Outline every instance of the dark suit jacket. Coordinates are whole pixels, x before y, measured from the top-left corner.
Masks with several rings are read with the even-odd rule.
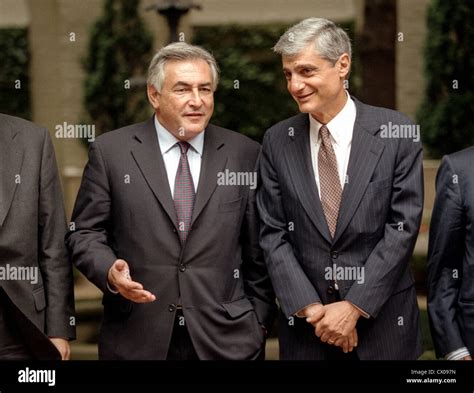
[[[474,356],[474,199],[474,180],[473,176],[474,154],[474,146],[459,152],[444,157],[437,174],[436,187],[437,192],[430,226],[428,274],[428,310],[432,335],[437,356],[441,357],[462,347],[467,347]]]
[[[74,303],[72,277],[72,266],[68,261],[64,238],[66,227],[61,188],[52,144],[48,132],[27,121],[6,115],[0,115],[0,155],[2,163],[0,167],[0,266],[31,267],[38,269],[38,282],[34,284],[26,280],[0,280],[0,285],[9,298],[25,317],[24,321],[17,321],[20,325],[28,324],[26,331],[36,356],[41,358],[45,356],[44,335],[74,339],[75,333],[74,321],[69,319],[74,316]]]
[[[74,263],[88,278],[104,292],[104,315],[99,344],[99,354],[102,359],[166,359],[172,332],[176,304],[180,294],[186,324],[195,349],[200,359],[252,359],[259,355],[265,340],[260,324],[271,327],[274,298],[258,241],[259,225],[255,203],[255,191],[246,186],[217,185],[219,171],[254,172],[260,146],[245,136],[211,125],[206,128],[201,170],[192,221],[192,229],[183,248],[178,237],[175,212],[164,163],[161,155],[153,119],[146,122],[126,127],[99,137],[92,146],[73,214],[76,230],[68,234],[67,241]],[[145,304],[135,304],[118,295],[111,294],[106,287],[108,269],[118,257],[126,260],[130,266],[132,279],[141,283],[158,298],[155,302]],[[128,174],[131,183],[123,181]]]
[[[282,359],[325,359],[325,350],[310,324],[301,318],[287,319],[306,306],[316,302],[324,304],[334,301],[327,293],[333,291],[332,282],[326,279],[327,267],[363,267],[365,276],[363,284],[358,284],[347,275],[345,280],[337,279],[341,296],[370,314],[370,319],[360,318],[357,327],[359,335],[358,357],[362,359],[415,359],[421,352],[419,317],[413,278],[408,265],[419,229],[423,204],[422,145],[410,139],[381,138],[380,129],[382,124],[412,124],[410,120],[397,112],[367,105],[355,100],[357,112],[347,173],[349,182],[344,187],[335,237],[331,239],[319,197],[311,162],[308,114],[300,114],[277,124],[268,130],[264,139],[260,164],[262,185],[258,193],[257,202],[262,222],[261,241],[270,275],[282,312],[279,325],[280,353]]]

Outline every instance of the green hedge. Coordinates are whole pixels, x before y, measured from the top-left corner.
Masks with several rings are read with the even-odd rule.
[[[99,134],[143,120],[150,115],[150,108],[146,95],[146,89],[144,85],[127,88],[126,82],[135,77],[143,77],[146,73],[147,67],[150,60],[153,37],[147,29],[138,14],[139,0],[105,0],[102,14],[92,28],[85,68],[86,73],[84,105],[88,115],[88,121],[93,122]]]
[[[1,55],[0,68],[0,112],[28,119],[32,118],[31,117],[29,66],[28,30],[23,28],[10,28],[6,29],[0,29],[0,51]],[[19,80],[19,87],[17,85]]]
[[[474,75],[472,71],[474,66],[474,2],[462,0],[445,1],[441,0],[433,0],[428,10],[427,17],[427,32],[425,48],[425,65],[426,85],[424,99],[417,116],[422,132],[423,141],[434,158],[474,145]]]

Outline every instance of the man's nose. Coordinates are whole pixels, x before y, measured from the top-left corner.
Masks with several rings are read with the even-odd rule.
[[[193,89],[191,92],[190,100],[190,105],[199,107],[200,106],[201,106],[203,102],[199,89]]]
[[[303,81],[299,78],[296,76],[294,77],[292,77],[290,81],[288,83],[288,88],[290,92],[295,93],[302,90],[304,87],[305,86]]]

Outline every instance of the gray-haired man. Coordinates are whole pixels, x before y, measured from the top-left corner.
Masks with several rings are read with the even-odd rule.
[[[259,150],[257,143],[237,133],[208,124],[214,108],[213,94],[218,82],[218,68],[213,56],[201,48],[183,43],[174,43],[160,50],[149,65],[148,96],[156,114],[150,120],[111,132],[98,138],[92,146],[73,214],[76,230],[68,234],[67,241],[74,263],[88,278],[104,292],[104,316],[99,345],[99,354],[101,359],[258,359],[264,356],[265,328],[272,325],[274,305],[273,293],[258,242],[259,227],[255,202],[255,187],[251,184],[232,185],[219,182],[223,173],[253,173]]]
[[[309,18],[290,28],[275,45],[274,50],[281,55],[288,89],[303,113],[279,123],[268,130],[264,139],[260,164],[262,183],[257,200],[262,222],[261,242],[269,271],[282,312],[279,328],[281,359],[416,359],[421,353],[419,318],[413,279],[408,264],[419,229],[423,202],[422,149],[411,121],[398,112],[366,105],[348,95],[344,85],[351,65],[351,45],[347,33],[327,19]],[[389,132],[391,126],[414,130],[413,135],[402,135]]]

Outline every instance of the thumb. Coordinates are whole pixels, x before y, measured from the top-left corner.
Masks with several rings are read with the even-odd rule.
[[[118,259],[115,263],[114,265],[115,269],[121,272],[122,271],[126,270],[128,267],[127,263],[123,260],[122,259]]]
[[[306,319],[307,321],[308,322],[313,323],[317,322],[324,316],[325,312],[325,311],[324,307],[319,307]]]

